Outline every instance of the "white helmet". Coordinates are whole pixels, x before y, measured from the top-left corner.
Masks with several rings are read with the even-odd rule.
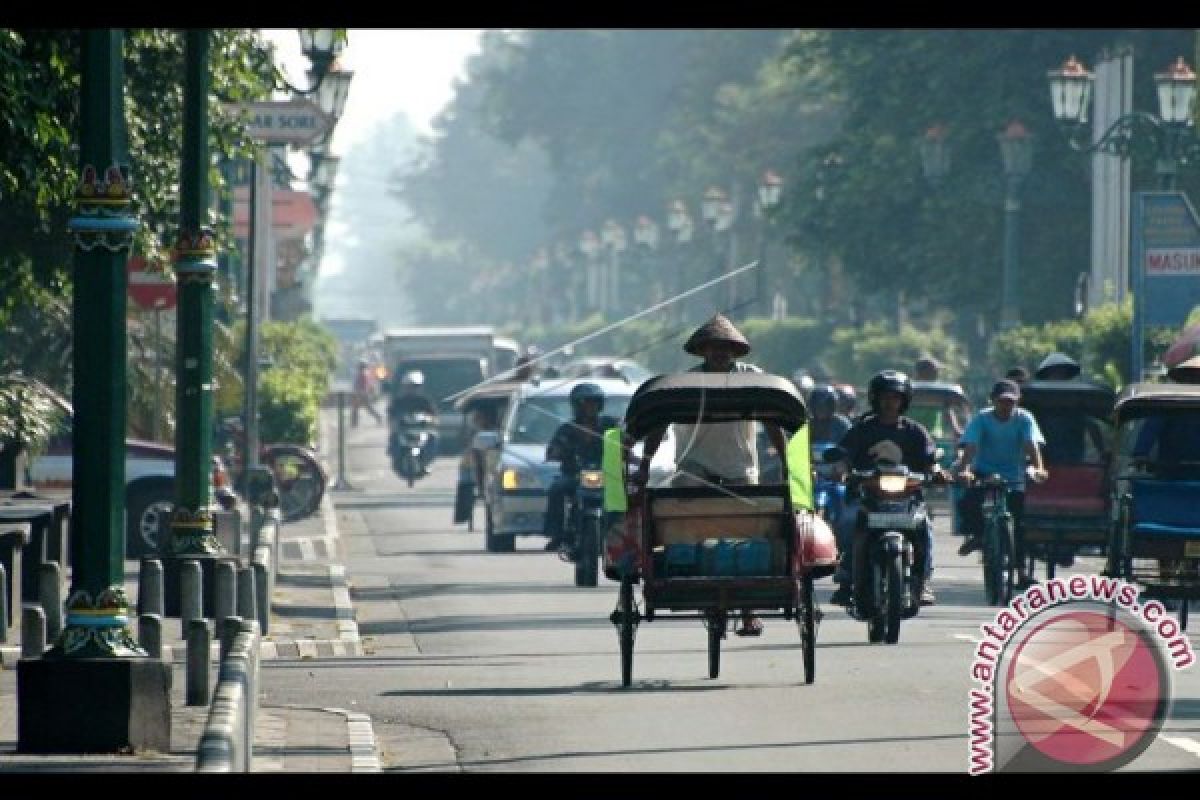
[[[400,385],[421,386],[424,384],[425,380],[423,373],[417,370],[412,370],[405,373],[401,378]]]

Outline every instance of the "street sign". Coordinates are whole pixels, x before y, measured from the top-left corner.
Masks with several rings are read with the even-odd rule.
[[[317,212],[311,196],[307,191],[276,190],[271,193],[272,215],[272,229],[278,239],[302,238],[315,226],[317,219]],[[237,188],[233,192],[233,214],[234,236],[243,238],[248,235],[249,210],[248,189]]]
[[[172,308],[176,305],[177,297],[176,283],[171,276],[161,271],[149,270],[146,260],[139,256],[132,256],[127,260],[128,293],[133,302],[144,310],[164,310]]]
[[[1145,326],[1167,326],[1180,329],[1193,309],[1200,304],[1200,222],[1185,193],[1173,191],[1135,193],[1132,231],[1133,241],[1131,265],[1134,296],[1133,365],[1133,380],[1141,380],[1142,344]]]
[[[270,144],[284,144],[303,145],[311,143],[324,135],[332,128],[333,120],[314,104],[301,98],[289,101],[234,104],[223,104],[226,111],[245,120],[247,133],[254,139]]]

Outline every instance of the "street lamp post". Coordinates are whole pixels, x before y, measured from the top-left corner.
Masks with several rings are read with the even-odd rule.
[[[601,246],[600,242],[595,233],[589,229],[584,231],[580,236],[579,247],[586,259],[586,300],[589,312],[602,309],[602,287],[596,264],[596,257]]]
[[[1108,153],[1127,159],[1138,145],[1148,144],[1153,155],[1160,191],[1174,191],[1179,163],[1192,163],[1200,158],[1200,145],[1192,130],[1196,90],[1196,75],[1181,56],[1165,71],[1154,74],[1159,114],[1135,111],[1122,115],[1090,144],[1085,137],[1094,76],[1072,55],[1059,69],[1048,71],[1048,77],[1054,114],[1073,149],[1083,153]],[[1132,381],[1141,380],[1143,359],[1142,302],[1135,285],[1133,330],[1131,337]]]
[[[685,203],[677,199],[669,205],[667,219],[667,227],[675,236],[675,260],[674,279],[669,289],[675,297],[683,293],[686,287],[686,266],[685,249],[690,242],[694,231],[693,221]],[[681,321],[686,318],[686,301],[676,300],[676,318]]]
[[[1006,178],[1004,258],[1001,312],[1001,325],[1003,329],[1009,329],[1019,324],[1020,316],[1018,295],[1019,243],[1019,220],[1021,208],[1021,187],[1031,168],[1032,154],[1032,136],[1020,121],[1014,119],[997,137],[1001,150]]]
[[[771,306],[768,302],[767,294],[770,289],[767,271],[767,260],[769,235],[774,213],[781,201],[783,183],[781,178],[770,169],[763,174],[758,187],[758,209],[762,223],[756,285],[756,297],[760,310],[765,316],[770,312]]]
[[[606,266],[607,278],[602,284],[605,290],[602,302],[602,309],[610,312],[615,316],[619,316],[621,311],[620,270],[620,255],[626,249],[627,243],[626,235],[623,227],[613,219],[609,219],[604,223],[601,233],[601,240],[609,252],[609,260]]]
[[[648,284],[652,270],[655,274],[654,291],[650,299],[654,303],[662,302],[665,289],[661,276],[651,263],[659,242],[659,227],[650,217],[641,214],[634,225],[634,240],[638,248],[638,277]]]
[[[81,178],[75,197],[76,213],[68,222],[74,245],[73,454],[71,581],[64,628],[49,651],[17,662],[17,750],[26,753],[74,753],[154,750],[170,753],[170,664],[149,656],[136,642],[129,627],[129,602],[125,592],[124,525],[126,390],[125,310],[126,306],[126,263],[138,225],[132,206],[131,177],[124,110],[123,33],[118,29],[89,29],[82,32],[82,69],[80,162]]]

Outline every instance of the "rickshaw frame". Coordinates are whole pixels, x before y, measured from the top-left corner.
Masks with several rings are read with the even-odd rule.
[[[763,612],[761,616],[795,619],[800,630],[806,684],[815,680],[815,642],[819,616],[813,596],[813,579],[833,573],[837,554],[818,562],[805,559],[815,552],[811,510],[797,516],[789,480],[779,484],[672,487],[640,487],[625,473],[626,516],[625,540],[634,557],[621,573],[617,607],[609,618],[616,625],[620,645],[623,687],[631,685],[634,636],[640,620],[653,621],[659,611],[671,611],[673,618],[700,618],[708,631],[709,678],[718,677],[720,646],[731,611]],[[776,425],[793,435],[807,423],[808,415],[804,401],[791,382],[778,376],[758,373],[680,373],[649,379],[634,393],[626,412],[623,431],[627,448],[674,423],[707,424],[740,420],[755,420]],[[725,521],[744,516],[753,525],[775,530],[783,552],[772,546],[772,567],[769,575],[719,575],[689,576],[660,574],[653,556],[661,535],[670,527],[674,539],[697,542],[714,517]],[[689,501],[719,509],[701,516],[664,517],[662,508],[686,506]],[[639,610],[633,598],[633,585],[641,583],[644,613]],[[726,517],[720,510],[721,501],[738,512]],[[789,465],[789,453],[780,454],[786,470]],[[811,488],[811,466],[805,463]],[[807,454],[807,437],[803,437],[802,445]],[[749,508],[741,514],[742,502]]]
[[[1165,521],[1145,519],[1137,511],[1136,489],[1140,483],[1149,486],[1180,484],[1200,484],[1200,480],[1189,478],[1172,478],[1147,472],[1121,472],[1118,462],[1125,457],[1122,445],[1129,431],[1123,426],[1133,421],[1162,413],[1200,416],[1200,385],[1138,383],[1126,387],[1117,398],[1113,415],[1117,431],[1117,445],[1114,449],[1111,479],[1112,495],[1116,510],[1110,530],[1106,575],[1142,585],[1147,593],[1156,597],[1180,599],[1179,620],[1181,629],[1186,630],[1189,602],[1200,597],[1200,525],[1175,519]],[[1156,562],[1154,567],[1135,566],[1135,560]],[[1130,447],[1129,466],[1133,466],[1134,456]],[[1153,514],[1142,512],[1147,518]]]

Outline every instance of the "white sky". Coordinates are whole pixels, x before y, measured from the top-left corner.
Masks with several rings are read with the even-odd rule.
[[[335,129],[332,151],[340,156],[366,135],[375,124],[401,111],[405,112],[419,134],[429,134],[431,120],[451,100],[453,79],[464,76],[465,59],[478,50],[480,29],[349,29],[347,47],[342,52],[339,63],[342,69],[354,71],[345,110]],[[292,83],[301,87],[307,86],[308,61],[301,53],[297,29],[266,29],[262,33],[277,46],[278,59],[284,66]]]

